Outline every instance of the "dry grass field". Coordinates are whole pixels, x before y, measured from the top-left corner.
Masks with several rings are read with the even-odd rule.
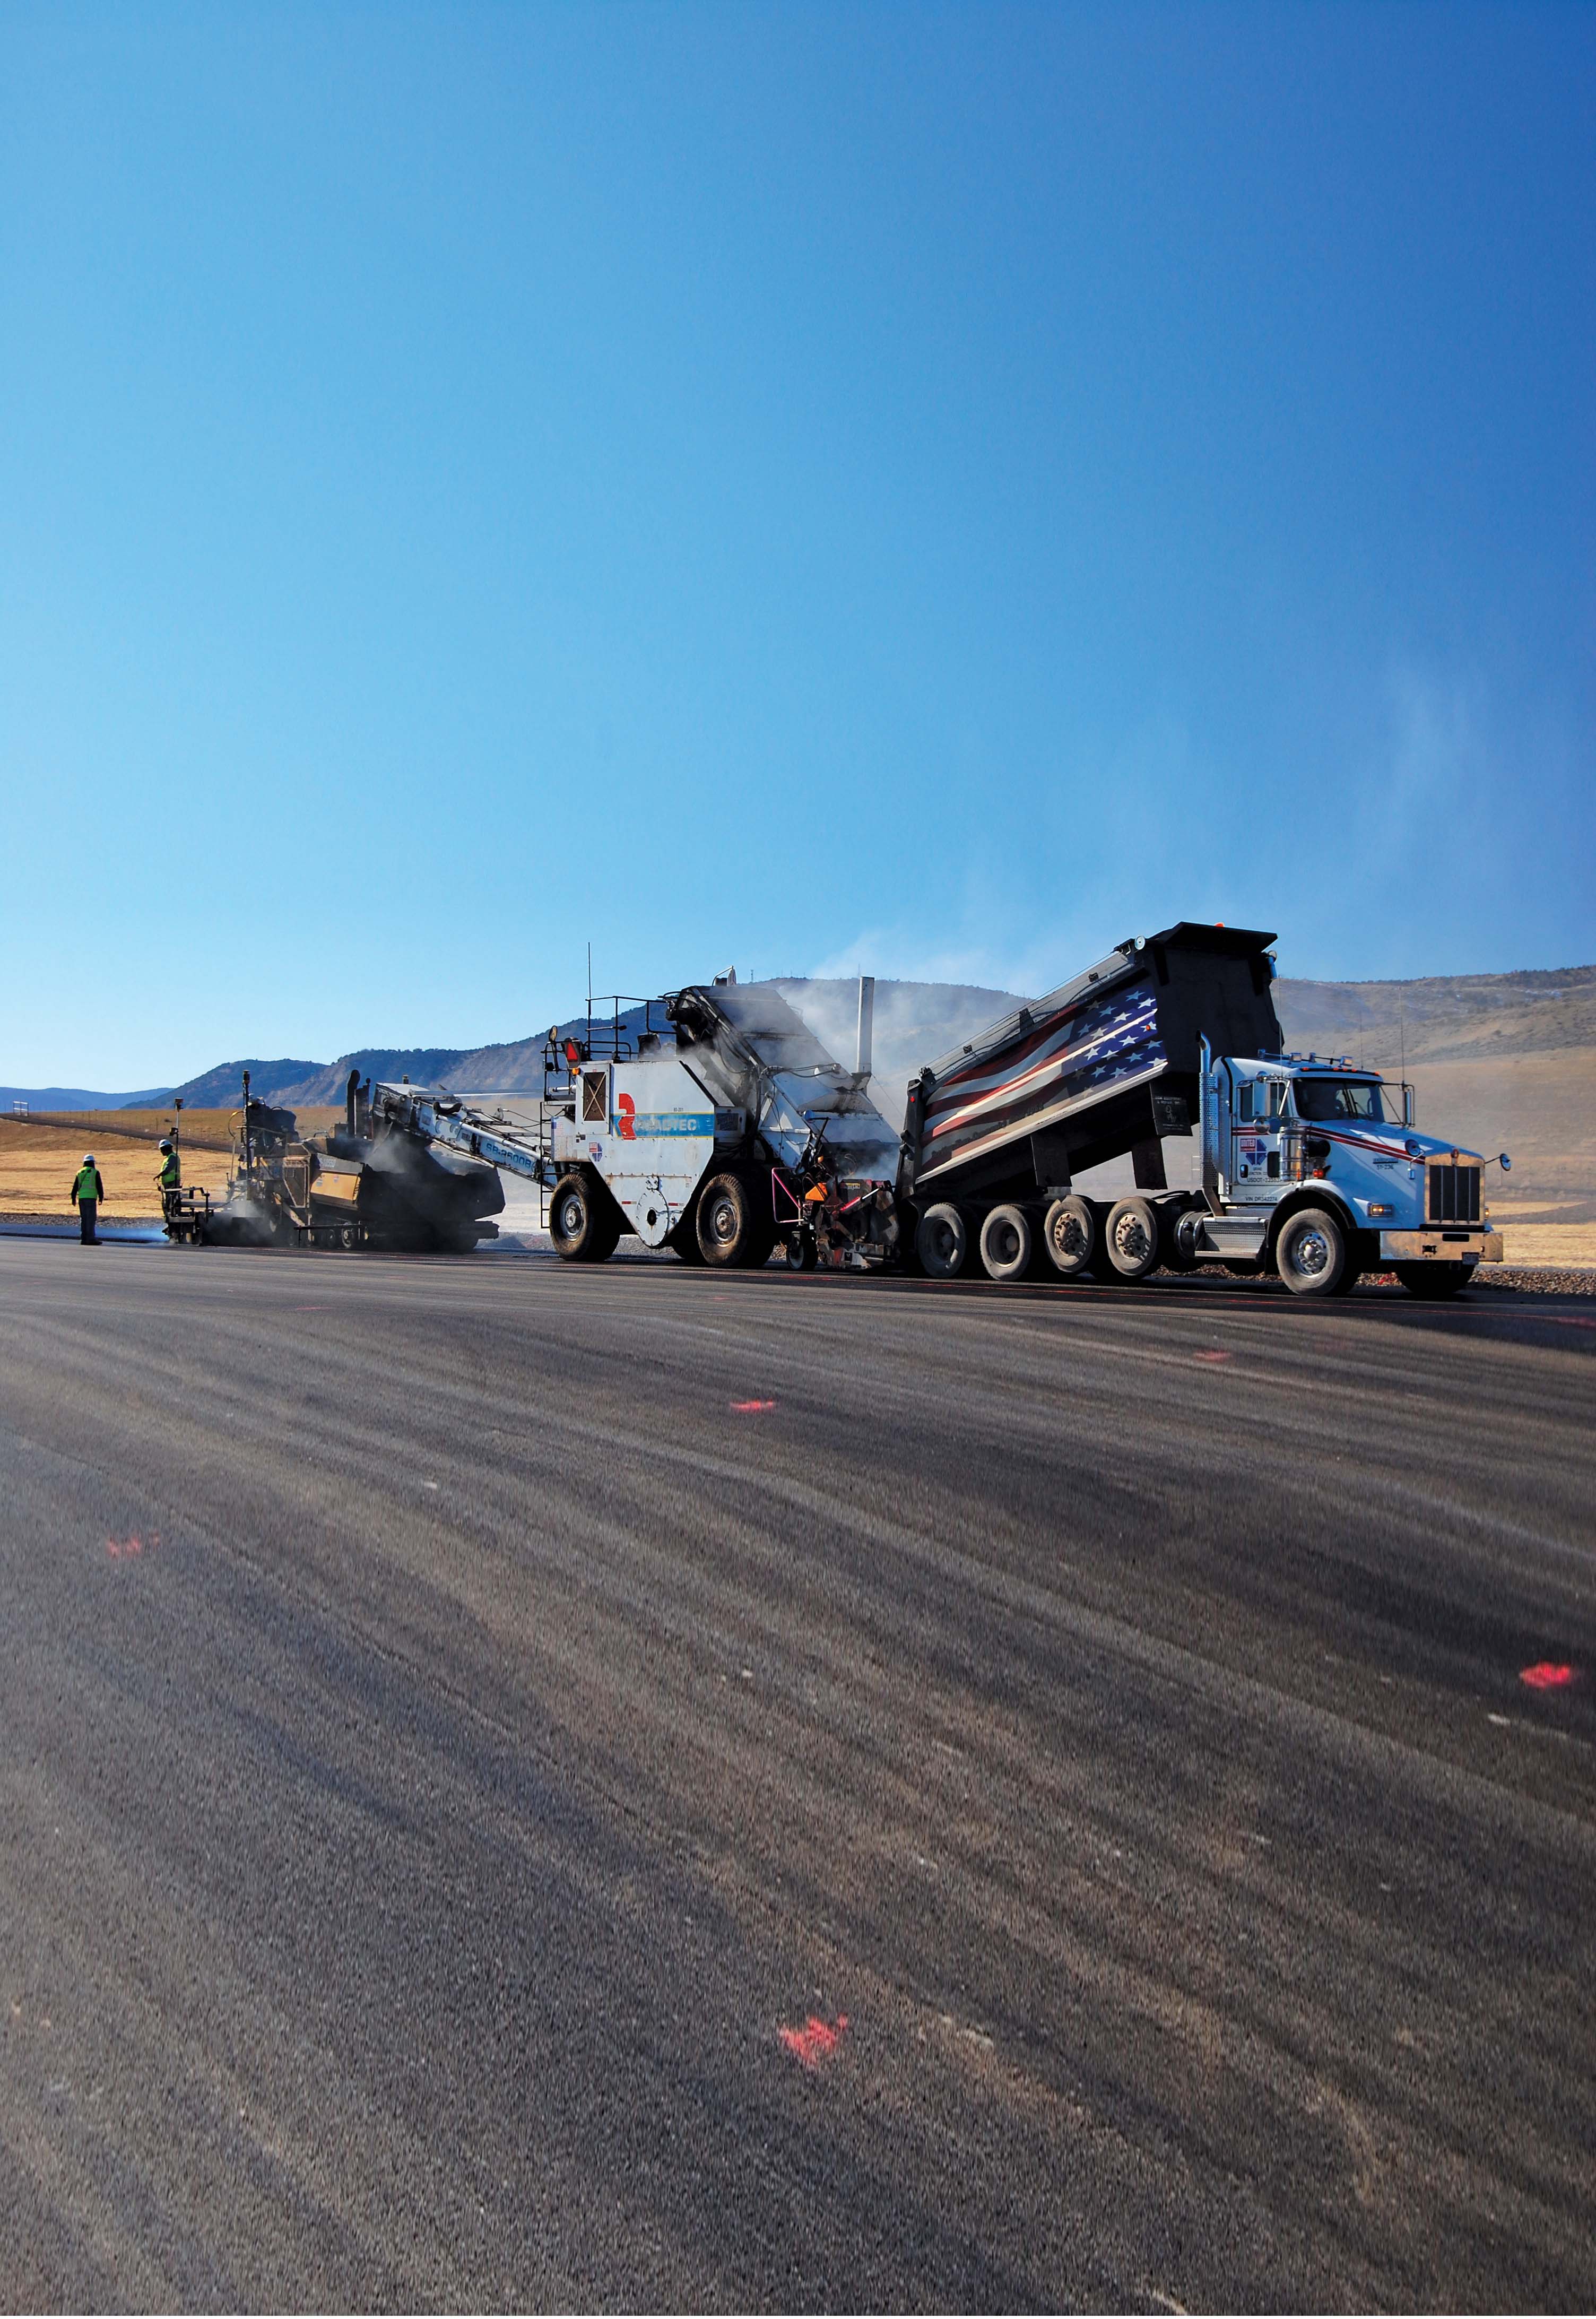
[[[85,1150],[93,1150],[106,1192],[103,1213],[108,1221],[149,1219],[160,1214],[160,1202],[155,1181],[160,1164],[158,1142],[171,1131],[174,1114],[168,1109],[38,1115],[23,1120],[0,1114],[0,1216],[59,1214],[64,1222],[71,1219],[70,1188]],[[183,1114],[184,1182],[218,1195],[225,1188],[230,1169],[230,1112],[198,1110]],[[302,1131],[326,1126],[342,1114],[320,1106],[298,1114]]]
[[[67,1222],[73,1216],[69,1190],[85,1150],[93,1150],[107,1193],[102,1212],[108,1220],[158,1217],[161,1203],[154,1180],[161,1163],[157,1145],[171,1117],[118,1132],[102,1123],[107,1115],[140,1118],[140,1114],[85,1114],[72,1124],[0,1118],[0,1214],[58,1214]],[[218,1193],[226,1186],[230,1164],[224,1136],[221,1150],[185,1141],[184,1180]]]

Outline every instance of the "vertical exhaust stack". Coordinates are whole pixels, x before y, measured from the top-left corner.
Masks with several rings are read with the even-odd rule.
[[[352,1141],[356,1137],[357,1130],[356,1105],[361,1076],[358,1069],[352,1069],[348,1076],[346,1090],[346,1132]]]
[[[855,1071],[861,1082],[870,1077],[872,1067],[873,1020],[875,981],[873,977],[861,975],[859,979]]]

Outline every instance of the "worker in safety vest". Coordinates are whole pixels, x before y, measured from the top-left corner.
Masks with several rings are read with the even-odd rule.
[[[169,1139],[163,1139],[158,1146],[162,1158],[162,1164],[155,1180],[160,1192],[163,1216],[168,1220],[176,1211],[181,1183],[180,1159],[174,1144]]]
[[[92,1152],[86,1152],[79,1170],[74,1181],[70,1196],[78,1206],[80,1220],[80,1239],[84,1245],[97,1245],[96,1221],[97,1205],[104,1197],[104,1186]]]

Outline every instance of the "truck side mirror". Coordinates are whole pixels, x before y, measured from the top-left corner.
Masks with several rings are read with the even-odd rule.
[[[1511,1164],[1510,1156],[1504,1152],[1499,1156],[1499,1164],[1504,1173],[1510,1172]]]
[[[1416,1124],[1416,1107],[1414,1089],[1411,1084],[1402,1082],[1403,1125],[1411,1128]]]

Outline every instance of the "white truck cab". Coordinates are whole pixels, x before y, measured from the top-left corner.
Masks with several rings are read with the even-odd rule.
[[[1420,1295],[1448,1295],[1464,1286],[1480,1261],[1501,1261],[1501,1238],[1490,1229],[1483,1200],[1483,1157],[1416,1130],[1411,1088],[1391,1088],[1379,1073],[1312,1053],[1215,1058],[1202,1042],[1199,1085],[1203,1206],[1189,1208],[1178,1220],[1175,1243],[1187,1261],[1272,1264],[1298,1294],[1334,1294],[1366,1269],[1390,1268]]]

